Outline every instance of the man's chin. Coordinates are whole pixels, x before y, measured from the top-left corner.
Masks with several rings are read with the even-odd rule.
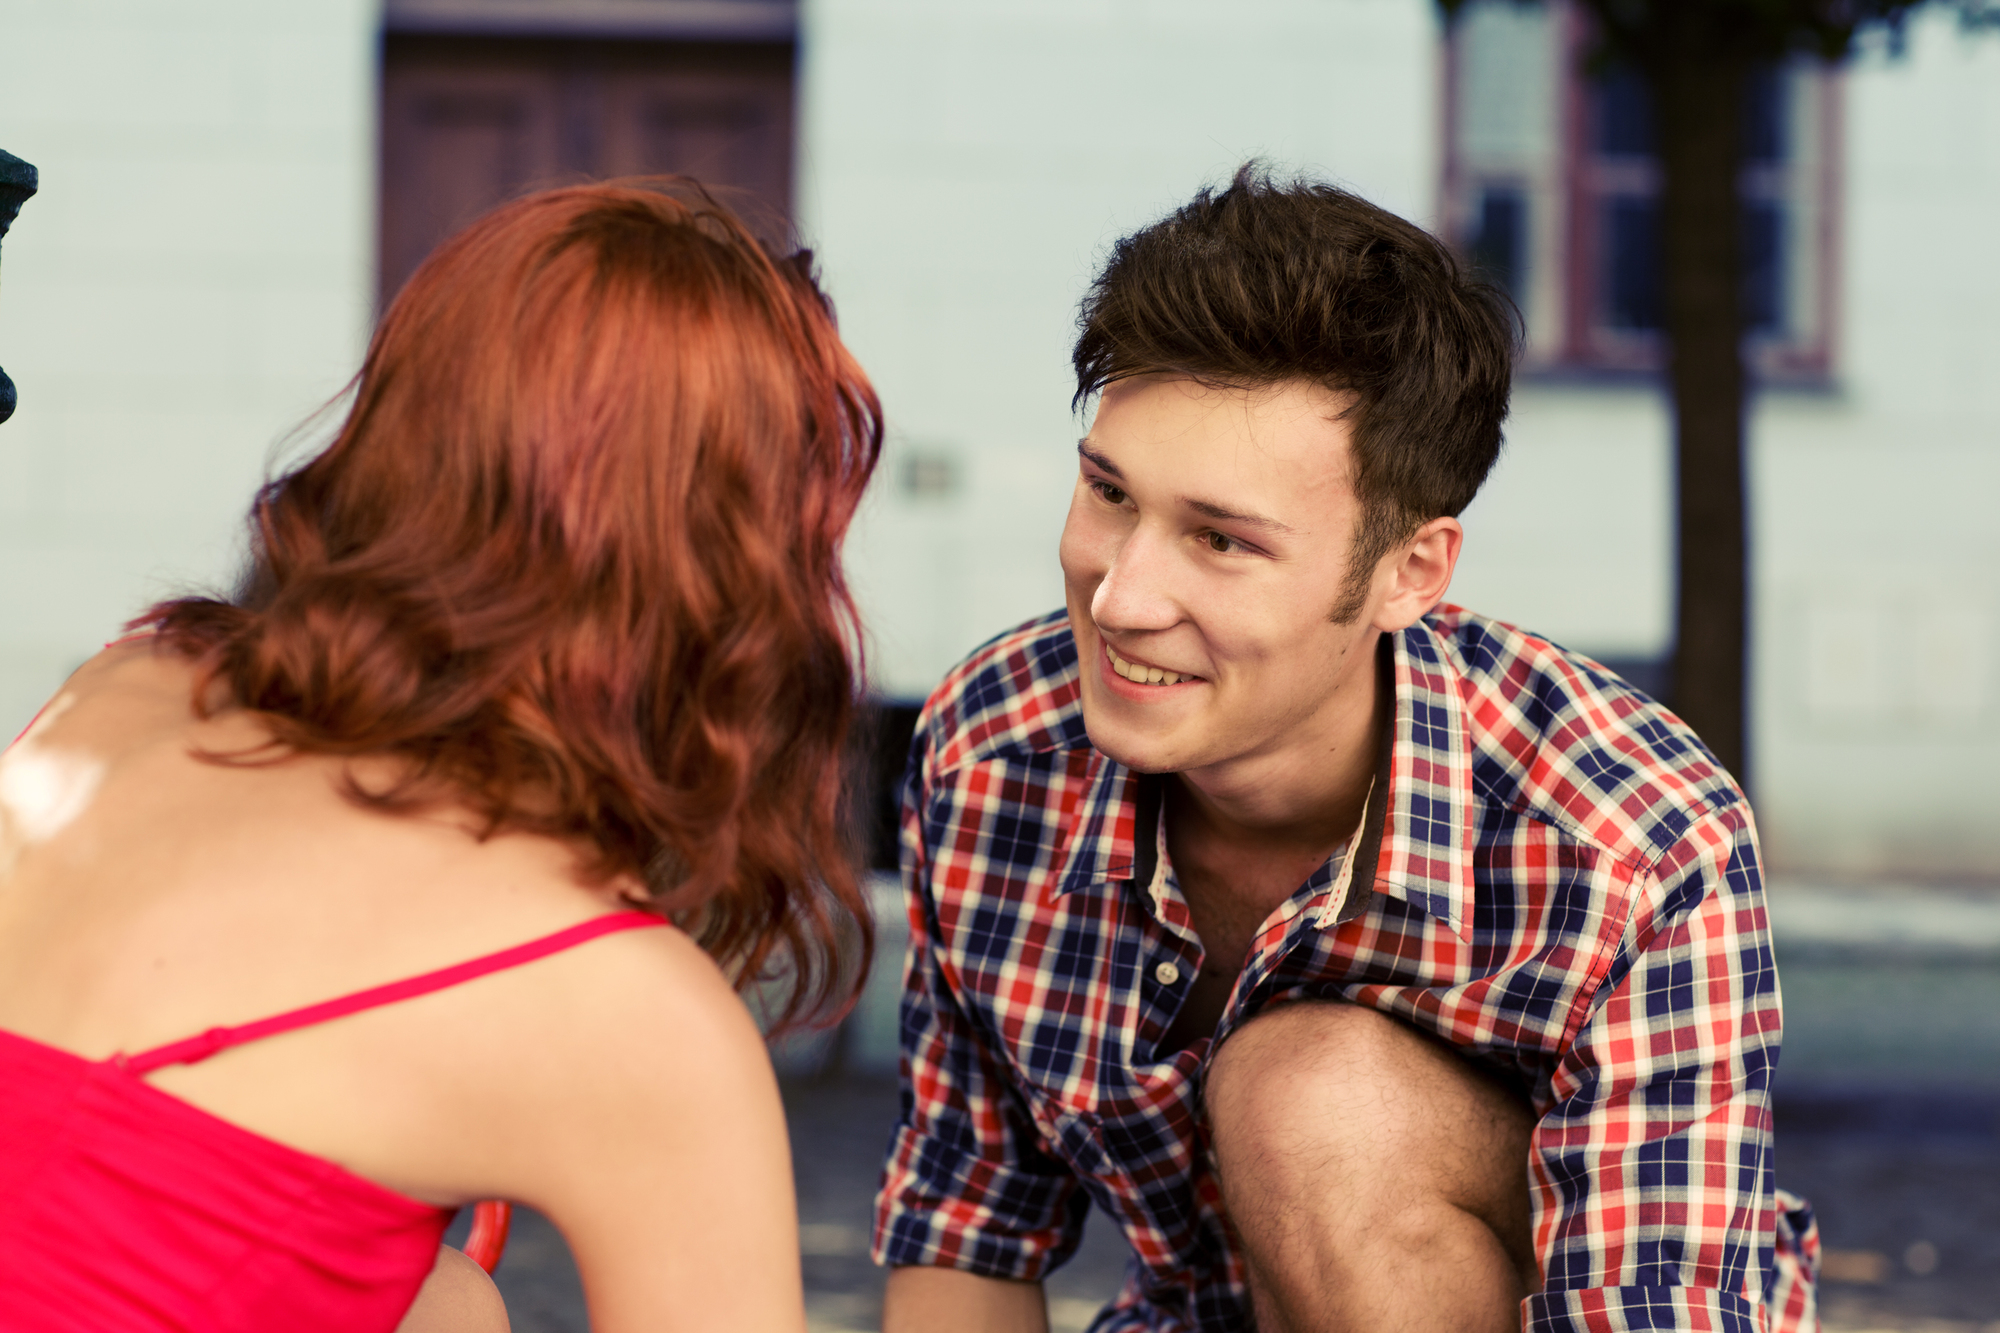
[[[1179,728],[1161,731],[1114,722],[1095,713],[1086,697],[1084,711],[1085,728],[1093,747],[1127,768],[1144,773],[1177,772],[1193,765],[1189,762],[1193,750]]]

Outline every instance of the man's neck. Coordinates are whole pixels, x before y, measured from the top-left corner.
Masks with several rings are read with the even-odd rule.
[[[1283,753],[1175,775],[1166,788],[1166,833],[1172,864],[1204,953],[1199,973],[1160,1049],[1172,1052],[1214,1031],[1261,926],[1359,826],[1366,806],[1381,730],[1393,720],[1393,685],[1377,667],[1372,646],[1351,692],[1354,703],[1329,725],[1312,729],[1311,743],[1288,746]]]
[[[1173,775],[1169,790],[1169,815],[1178,832],[1192,835],[1210,845],[1300,853],[1321,849],[1327,855],[1353,832],[1360,820],[1375,770],[1380,732],[1393,724],[1393,679],[1378,667],[1373,646],[1362,659],[1367,665],[1343,701],[1281,750]]]

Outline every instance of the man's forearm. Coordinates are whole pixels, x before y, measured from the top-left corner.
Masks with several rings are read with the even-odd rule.
[[[1048,1333],[1046,1306],[1042,1284],[985,1277],[950,1269],[927,1267],[899,1267],[890,1271],[884,1299],[883,1333]]]

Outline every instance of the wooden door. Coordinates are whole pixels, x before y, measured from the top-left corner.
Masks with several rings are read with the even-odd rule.
[[[549,40],[390,34],[385,43],[381,107],[380,294],[383,305],[436,244],[494,205],[531,188],[609,176],[679,174],[750,194],[780,215],[790,214],[794,136],[794,52],[790,43]]]

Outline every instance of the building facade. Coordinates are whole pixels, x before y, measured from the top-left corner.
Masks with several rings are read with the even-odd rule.
[[[1319,172],[1452,237],[1513,287],[1532,335],[1502,463],[1473,509],[1454,599],[1643,673],[1667,654],[1672,589],[1669,419],[1647,359],[1644,144],[1619,102],[1568,77],[1566,12],[1480,6],[1449,41],[1430,0],[1247,0],[1224,11],[1188,0],[530,0],[170,0],[0,0],[0,145],[40,165],[44,186],[7,241],[0,352],[23,397],[0,447],[0,728],[16,729],[72,666],[150,600],[189,585],[223,585],[241,559],[242,507],[299,425],[351,375],[381,294],[445,230],[522,182],[624,170],[699,169],[791,213],[821,257],[848,338],[882,391],[891,426],[884,472],[856,529],[849,560],[869,623],[871,678],[884,695],[917,698],[974,643],[1061,600],[1055,549],[1074,469],[1068,355],[1077,298],[1110,243],[1253,157]],[[1986,510],[2000,483],[2000,400],[1986,387],[2000,347],[2000,267],[1985,256],[2000,227],[2000,41],[1931,14],[1913,22],[1901,53],[1873,47],[1845,69],[1775,75],[1755,177],[1759,391],[1750,418],[1754,572],[1753,784],[1772,865],[1795,876],[2000,880],[2000,826],[1982,764],[2000,733],[2000,527]]]

